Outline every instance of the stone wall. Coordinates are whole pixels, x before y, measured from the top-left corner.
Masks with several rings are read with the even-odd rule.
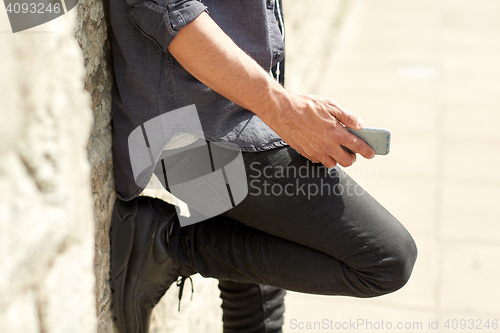
[[[96,326],[93,264],[94,252],[93,223],[89,167],[86,148],[92,120],[89,95],[84,89],[83,57],[73,34],[75,15],[67,15],[26,32],[12,34],[3,5],[0,14],[0,237],[0,332],[19,333],[39,332],[44,333],[92,333]]]
[[[91,105],[94,123],[91,130],[87,149],[91,170],[90,174],[95,224],[95,249],[94,268],[96,281],[95,290],[98,323],[97,332],[108,333],[116,332],[111,311],[111,291],[109,283],[109,254],[110,250],[109,235],[111,213],[115,197],[111,143],[111,93],[112,81],[111,50],[108,35],[108,27],[106,2],[99,0],[79,0],[75,32],[75,36],[83,52],[85,71],[84,84],[91,97]]]

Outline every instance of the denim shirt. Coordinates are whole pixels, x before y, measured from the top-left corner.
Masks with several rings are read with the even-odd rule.
[[[205,11],[239,47],[257,61],[266,71],[275,74],[283,84],[283,73],[284,44],[282,35],[281,0],[156,0],[152,1],[136,0],[110,0],[110,15],[112,30],[112,47],[114,71],[114,84],[112,94],[113,126],[113,155],[117,194],[120,199],[130,200],[139,195],[147,184],[136,184],[132,172],[128,147],[128,137],[133,130],[145,122],[162,114],[195,103],[206,140],[232,142],[238,145],[242,151],[260,151],[287,145],[284,141],[255,114],[230,101],[201,83],[183,68],[166,49],[179,30]],[[158,160],[159,156],[154,156],[154,161]]]

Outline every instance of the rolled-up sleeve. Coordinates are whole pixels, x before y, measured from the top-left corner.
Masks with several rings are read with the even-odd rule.
[[[137,27],[147,37],[153,40],[163,51],[167,51],[169,45],[180,29],[187,25],[208,8],[201,2],[197,0],[157,0],[155,1],[149,1],[139,2],[129,1],[130,8],[130,18]]]

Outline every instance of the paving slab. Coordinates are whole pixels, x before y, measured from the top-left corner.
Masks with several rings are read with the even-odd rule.
[[[500,322],[500,167],[500,130],[500,19],[500,0],[436,0],[351,0],[342,21],[334,49],[330,52],[329,61],[323,62],[323,72],[316,77],[319,83],[314,91],[307,91],[332,98],[361,117],[367,126],[389,128],[392,134],[391,154],[368,161],[361,158],[346,171],[403,223],[413,235],[419,249],[419,255],[411,280],[399,292],[371,299],[361,299],[289,293],[286,298],[287,314],[285,332],[322,332],[330,329],[302,329],[291,324],[290,319],[314,322],[322,318],[332,318],[340,321],[358,318],[393,321],[403,317],[406,321],[439,322],[438,328],[410,329],[397,330],[404,332],[430,331],[447,332],[459,330],[465,332],[478,331],[500,332],[500,328],[493,328],[492,321]]]

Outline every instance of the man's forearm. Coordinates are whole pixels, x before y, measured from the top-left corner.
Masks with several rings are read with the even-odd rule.
[[[200,81],[215,91],[237,104],[255,113],[266,122],[272,122],[273,115],[284,110],[289,103],[290,94],[275,80],[253,59],[239,48],[219,27],[206,13],[203,13],[180,31],[170,44],[168,50],[184,68]]]
[[[342,108],[332,100],[319,96],[300,96],[289,93],[255,61],[238,47],[218,26],[206,13],[202,13],[197,18],[180,30],[167,49],[186,70],[207,86],[237,104],[255,113],[281,137],[284,141],[314,162],[320,162],[329,167],[335,166],[337,161],[345,167],[354,163],[356,156],[342,149],[342,145],[368,158],[375,156],[373,150],[360,139],[348,132],[342,125],[360,129],[363,125],[354,114]]]

